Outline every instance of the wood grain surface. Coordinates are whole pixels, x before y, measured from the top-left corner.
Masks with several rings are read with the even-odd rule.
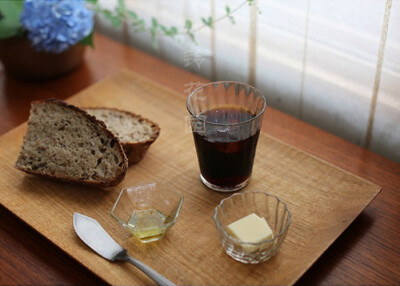
[[[365,210],[302,277],[297,284],[304,285],[400,285],[400,253],[398,247],[400,236],[400,165],[272,108],[268,108],[264,118],[263,131],[283,141],[375,183],[383,187],[382,191]],[[65,99],[86,87],[116,72],[122,67],[126,67],[154,80],[180,93],[184,97],[189,82],[205,82],[205,79],[176,67],[154,57],[111,40],[104,36],[95,34],[96,49],[87,51],[85,63],[72,73],[59,79],[41,82],[26,82],[7,76],[0,67],[0,134],[7,132],[27,119],[31,99],[54,98]],[[0,210],[0,285],[99,285],[105,283],[57,247],[2,206]]]
[[[79,93],[67,101],[81,107],[114,107],[141,114],[160,124],[161,132],[160,138],[154,143],[143,161],[129,169],[126,178],[119,186],[105,190],[56,182],[30,176],[12,168],[19,151],[23,136],[26,131],[26,123],[0,138],[0,171],[3,175],[0,179],[0,202],[15,214],[55,244],[110,284],[119,285],[147,285],[153,283],[133,266],[125,264],[115,265],[96,255],[77,238],[72,226],[72,216],[76,211],[97,219],[113,237],[137,258],[161,273],[165,273],[169,279],[179,285],[259,285],[294,284],[302,275],[361,212],[380,191],[381,187],[353,175],[264,134],[260,135],[252,180],[245,190],[264,190],[276,195],[286,202],[292,214],[292,223],[286,239],[279,253],[268,262],[257,265],[244,265],[235,261],[226,255],[219,243],[218,237],[212,218],[214,208],[222,198],[230,196],[208,190],[200,181],[194,145],[190,130],[187,125],[187,113],[184,98],[177,93],[143,77],[128,71],[121,72]],[[179,220],[163,240],[150,244],[141,244],[108,215],[121,188],[153,181],[163,184],[183,194],[185,200]]]

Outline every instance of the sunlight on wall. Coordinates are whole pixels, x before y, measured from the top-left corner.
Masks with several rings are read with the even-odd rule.
[[[153,49],[149,33],[134,33],[132,28],[127,26],[117,29],[111,27],[109,23],[100,17],[98,23],[103,32],[129,44],[212,80],[233,80],[251,83],[263,91],[270,105],[303,120],[396,161],[400,163],[400,0],[258,0],[260,14],[245,4],[233,14],[236,24],[232,24],[228,19],[215,23],[213,31],[207,26],[196,33],[197,45],[193,44],[186,36],[178,36],[176,41],[166,36],[157,38],[158,49]],[[150,24],[152,17],[167,26],[176,26],[182,31],[186,19],[192,19],[194,27],[202,26],[201,17],[213,16],[215,20],[224,15],[226,4],[233,9],[243,4],[243,0],[193,0],[189,1],[179,0],[164,1],[160,0],[126,0],[126,4]],[[111,7],[117,0],[98,0]],[[383,56],[382,62],[378,61],[380,50]],[[192,62],[188,62],[188,53],[192,54]],[[385,33],[385,19],[388,25]]]

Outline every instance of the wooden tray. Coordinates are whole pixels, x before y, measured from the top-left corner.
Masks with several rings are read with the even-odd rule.
[[[187,112],[184,97],[149,80],[127,71],[121,72],[71,97],[68,102],[82,107],[97,106],[118,107],[138,113],[159,123],[161,128],[161,136],[152,146],[143,161],[129,169],[126,179],[117,187],[105,190],[51,181],[29,176],[13,168],[27,124],[21,125],[0,138],[0,203],[96,274],[111,284],[126,285],[146,285],[154,283],[132,265],[124,263],[113,264],[96,255],[78,239],[72,227],[73,212],[79,212],[97,219],[111,235],[133,255],[180,285],[239,285],[294,284],[301,276],[363,210],[380,191],[380,187],[298,150],[264,134],[260,136],[252,180],[246,190],[261,190],[276,194],[286,202],[293,215],[292,224],[286,239],[277,255],[269,261],[258,265],[245,265],[235,261],[225,254],[219,242],[212,217],[214,208],[221,199],[230,195],[210,191],[200,183],[198,166],[192,136],[186,123]],[[119,192],[120,188],[154,181],[169,185],[185,195],[185,200],[178,222],[161,241],[148,244],[139,243],[108,214]]]

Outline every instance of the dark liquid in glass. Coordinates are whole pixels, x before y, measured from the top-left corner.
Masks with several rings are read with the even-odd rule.
[[[193,133],[201,174],[208,182],[223,188],[232,188],[244,182],[251,176],[256,147],[259,135],[259,131],[252,135],[250,131],[250,122],[243,126],[230,128],[228,132],[224,132],[223,127],[210,124],[206,124],[201,130],[194,130]],[[243,108],[228,108],[218,108],[207,111],[201,114],[208,122],[221,123],[239,123],[253,118],[255,115]]]

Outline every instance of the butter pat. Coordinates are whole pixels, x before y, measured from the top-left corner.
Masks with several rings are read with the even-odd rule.
[[[228,225],[227,229],[230,235],[240,240],[245,243],[258,243],[262,241],[272,239],[273,237],[273,232],[264,218],[260,217],[254,213],[251,214],[236,221]],[[249,245],[242,248],[247,251],[252,251],[257,250],[260,248],[253,246]]]

